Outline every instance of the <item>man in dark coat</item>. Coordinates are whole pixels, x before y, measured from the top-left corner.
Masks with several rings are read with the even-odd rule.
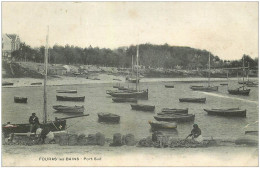
[[[201,134],[201,130],[196,123],[195,125],[194,123],[193,128],[191,132],[191,134],[189,134],[186,138],[186,139],[191,136],[192,138],[193,139],[199,137]]]
[[[31,115],[29,119],[30,127],[30,132],[32,133],[33,131],[37,131],[36,130],[39,126],[40,122],[39,124],[39,120],[35,113],[32,113],[32,117]]]

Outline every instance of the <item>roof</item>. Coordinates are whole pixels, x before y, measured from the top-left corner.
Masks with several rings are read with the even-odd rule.
[[[6,34],[8,37],[14,41],[17,39],[18,35],[14,34]]]

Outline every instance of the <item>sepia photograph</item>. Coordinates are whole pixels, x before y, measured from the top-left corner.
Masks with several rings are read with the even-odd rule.
[[[1,1],[2,56],[1,121],[2,125],[1,166],[6,167],[163,167],[259,167],[259,162],[259,67],[259,2],[206,2],[159,2],[116,1],[112,2],[51,2],[37,1],[23,2]]]

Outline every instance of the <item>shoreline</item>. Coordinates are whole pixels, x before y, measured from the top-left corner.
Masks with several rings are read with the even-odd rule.
[[[99,74],[98,77],[101,80],[93,80],[80,77],[68,77],[64,76],[60,78],[49,78],[47,84],[49,86],[61,86],[74,85],[95,84],[112,84],[110,83],[119,84],[127,84],[126,80],[125,82],[125,77],[121,76],[116,76],[105,74]],[[184,77],[186,78],[141,78],[140,83],[160,82],[165,83],[203,83],[208,81],[208,78],[188,77],[190,78]],[[4,88],[25,87],[39,87],[43,86],[43,81],[43,79],[27,78],[2,78],[2,82],[7,82],[14,83],[14,85],[10,86],[1,86]],[[227,82],[227,78],[211,78],[211,82]],[[31,83],[38,83],[38,82],[42,83],[41,85],[31,85]],[[237,78],[230,78],[229,81],[237,81]],[[256,81],[258,81],[258,78],[251,78],[251,80]],[[116,79],[118,80],[113,80]]]

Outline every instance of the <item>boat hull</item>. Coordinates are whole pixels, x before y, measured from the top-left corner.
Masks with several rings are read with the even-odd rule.
[[[72,101],[83,102],[85,100],[85,96],[80,97],[76,97],[62,96],[56,96],[57,100],[60,101]]]
[[[17,103],[27,103],[27,98],[19,97],[14,97],[14,102]]]
[[[120,98],[133,98],[142,99],[146,99],[147,101],[148,97],[148,89],[147,91],[143,91],[139,92],[141,91],[136,92],[132,91],[134,92],[125,92],[111,93],[109,94],[113,97]]]
[[[218,86],[191,86],[190,88],[195,91],[206,91],[204,92],[218,91]]]
[[[198,103],[205,103],[206,102],[206,98],[180,98],[179,101],[181,102],[185,102]]]
[[[214,109],[215,110],[204,109],[204,111],[205,111],[210,115],[226,116],[227,117],[246,117],[246,110],[228,110]]]
[[[130,102],[137,103],[137,99],[133,98],[112,98],[113,102],[119,103]]]
[[[56,90],[57,93],[77,93],[77,90]]]
[[[132,104],[131,103],[131,108],[134,110],[149,111],[154,111],[155,110],[155,106],[146,105]]]
[[[117,122],[117,124],[120,120],[120,116],[116,115],[117,114],[105,113],[98,113],[98,115],[99,121],[104,122]]]
[[[171,114],[172,112],[172,114],[177,113],[184,113],[188,114],[188,108],[184,109],[177,109],[163,108],[162,111],[162,113],[167,113]]]
[[[236,89],[234,90],[228,90],[228,93],[234,95],[241,95],[248,96],[250,92],[250,89],[242,90]]]
[[[6,135],[13,133],[26,133],[30,132],[30,125],[29,123],[27,124],[10,124],[13,126],[9,126],[5,124],[3,125],[2,126],[2,132]],[[61,131],[66,129],[66,120],[56,120],[58,121],[48,122],[45,124],[41,124],[40,126],[41,128],[45,127],[49,127],[51,132],[57,131]],[[36,130],[37,129],[34,129],[34,133]]]
[[[83,113],[84,111],[84,106],[69,106],[55,105],[57,106],[53,106],[53,110],[54,108],[57,112],[68,113]]]
[[[175,116],[154,116],[154,118],[158,121],[169,121],[173,122],[171,121],[178,122],[185,122],[194,121],[195,117],[195,115],[191,114],[187,114],[189,115]]]
[[[174,88],[174,85],[165,85],[165,88]]]

